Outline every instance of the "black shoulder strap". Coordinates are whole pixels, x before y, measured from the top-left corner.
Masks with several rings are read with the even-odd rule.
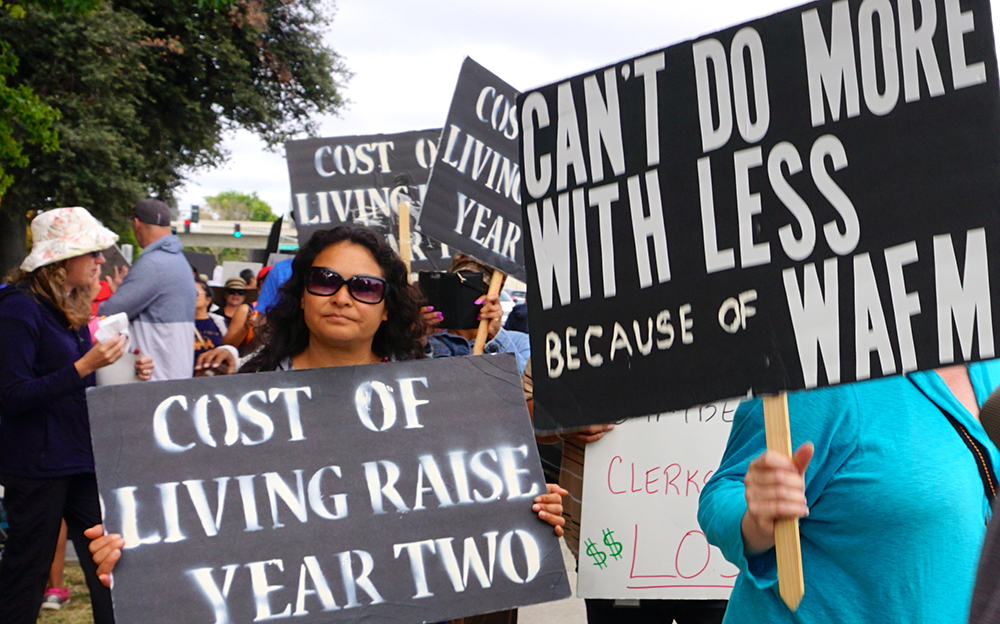
[[[997,500],[999,487],[997,477],[989,457],[989,453],[985,446],[969,433],[967,428],[939,405],[916,383],[911,380],[915,387],[930,401],[935,404],[953,427],[972,454],[982,480],[985,494],[991,505]],[[994,403],[989,409],[1000,408],[1000,396]],[[987,409],[985,402],[980,414],[982,420],[983,410]],[[995,391],[990,398],[998,395]],[[991,440],[996,439],[989,433]]]
[[[998,483],[996,475],[989,458],[989,454],[984,445],[977,440],[968,432],[967,428],[942,408],[942,412],[953,426],[972,453],[984,485],[985,494],[991,505],[997,499]]]
[[[980,410],[980,421],[990,439],[996,446],[1000,447],[1000,388],[997,388],[986,400]]]

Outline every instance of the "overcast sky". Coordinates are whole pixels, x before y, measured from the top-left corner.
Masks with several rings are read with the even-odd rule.
[[[339,0],[325,41],[344,58],[354,75],[344,91],[349,103],[339,117],[322,117],[319,137],[398,132],[441,127],[444,123],[462,61],[468,55],[521,92],[628,58],[802,4],[795,0],[463,0],[428,0],[421,2],[394,0]],[[203,198],[227,190],[258,193],[280,215],[288,209],[290,188],[282,150],[271,152],[251,134],[240,131],[224,143],[231,156],[226,166],[191,173],[188,184],[177,193],[180,208],[203,203]]]

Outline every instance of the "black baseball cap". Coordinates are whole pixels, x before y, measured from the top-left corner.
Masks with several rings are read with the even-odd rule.
[[[162,201],[152,198],[147,198],[138,202],[133,209],[133,217],[144,223],[160,226],[169,226],[171,220],[169,207]]]

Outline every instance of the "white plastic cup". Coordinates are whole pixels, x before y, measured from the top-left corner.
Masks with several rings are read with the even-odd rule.
[[[122,357],[112,364],[96,370],[96,386],[107,386],[133,382],[138,380],[135,369],[136,361],[138,356],[130,352],[125,352]]]

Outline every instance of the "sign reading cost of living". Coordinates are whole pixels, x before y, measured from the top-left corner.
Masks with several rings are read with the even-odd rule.
[[[421,202],[427,189],[427,181],[436,156],[440,130],[423,130],[390,134],[305,139],[286,142],[285,147],[291,187],[292,205],[300,245],[304,245],[315,231],[332,228],[343,223],[356,222],[372,227],[386,236],[390,244],[398,251],[399,219],[399,203],[406,200],[410,205],[411,226],[419,218]],[[450,253],[447,247],[425,237],[411,227],[412,270],[448,268]]]
[[[567,597],[570,592],[557,537],[532,509],[533,498],[546,490],[514,357],[498,355],[230,376],[95,388],[88,392],[97,474],[107,531],[122,534],[125,544],[113,587],[116,620],[122,624],[280,622],[396,622],[400,624],[439,621]]]
[[[422,211],[418,225],[422,232],[448,246],[478,258],[486,264],[522,280],[526,279],[523,255],[520,166],[518,160],[519,132],[516,105],[517,91],[470,58],[465,58],[438,149],[438,157],[428,182],[425,203],[427,209]]]
[[[631,59],[525,93],[518,101],[522,147],[522,193],[534,365],[536,427],[554,429],[683,408],[727,397],[837,384],[995,356],[992,303],[997,297],[1000,178],[1000,89],[988,0],[824,0]]]

